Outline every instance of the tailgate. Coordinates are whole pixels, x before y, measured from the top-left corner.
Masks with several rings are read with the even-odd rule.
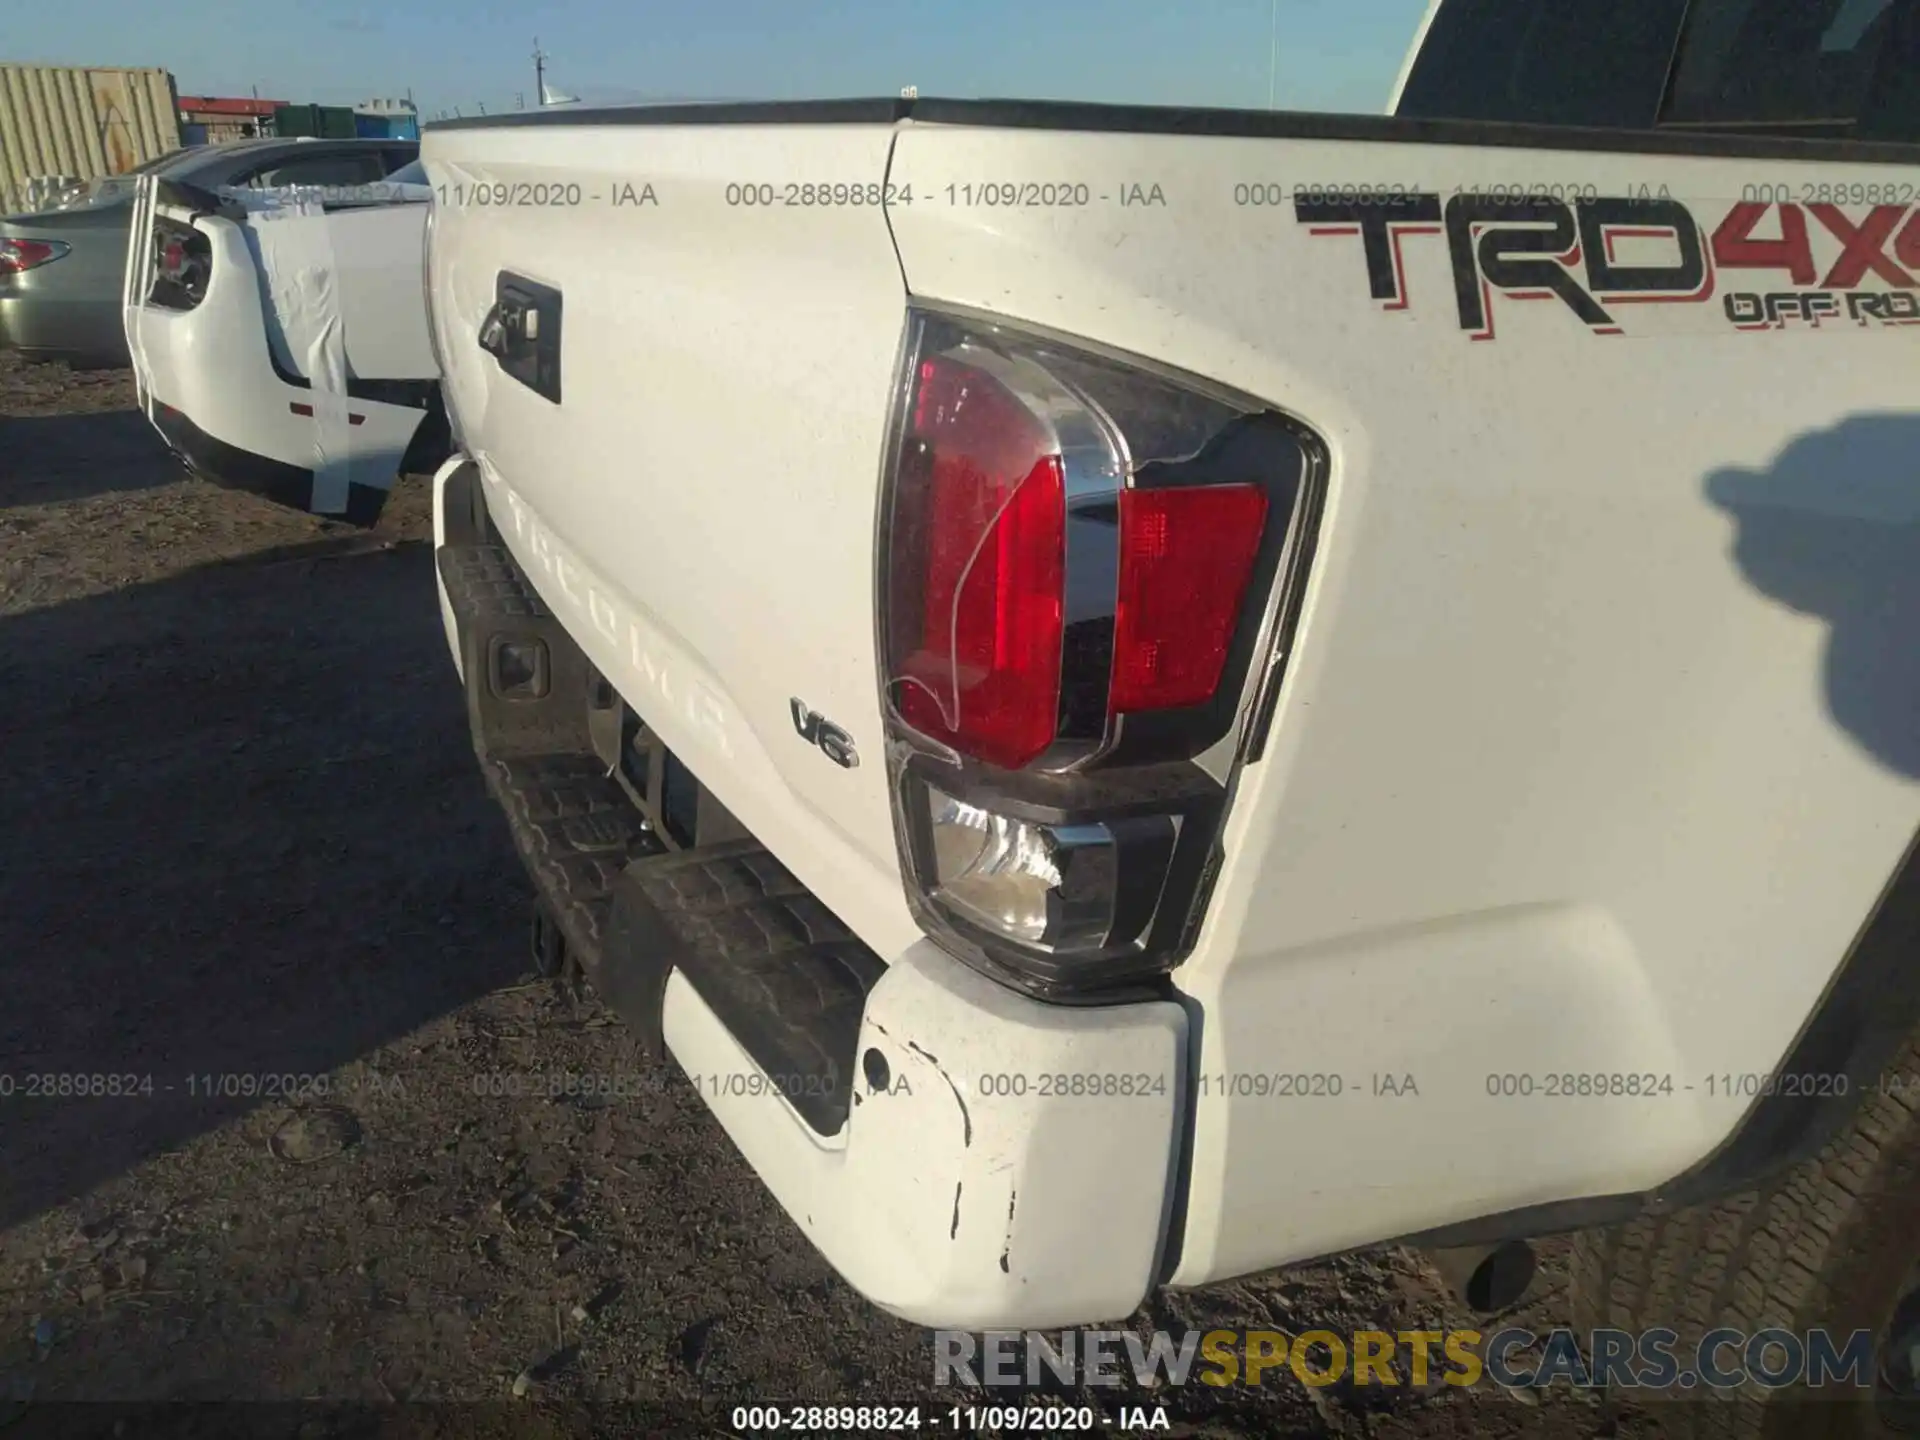
[[[437,193],[429,247],[431,303],[450,416],[486,481],[490,509],[514,555],[599,668],[691,771],[815,893],[884,955],[916,938],[898,878],[881,751],[872,605],[877,474],[902,329],[904,290],[881,203],[894,107],[881,103],[832,124],[737,124],[575,123],[575,116],[541,115],[538,124],[430,128],[421,156]],[[537,360],[509,369],[479,343],[498,301],[538,311]],[[796,733],[795,703],[848,733],[860,763],[836,765]]]
[[[1012,316],[1229,384],[1317,429],[1330,454],[1324,516],[1278,705],[1233,775],[1218,880],[1196,948],[1173,976],[1200,1016],[1190,1177],[1175,1280],[1193,1283],[1523,1206],[1649,1189],[1701,1159],[1730,1131],[1814,1007],[1920,824],[1920,658],[1896,618],[1920,606],[1920,239],[1911,166],[1679,154],[1668,136],[1637,153],[1380,141],[1419,127],[1312,117],[1200,117],[1181,135],[1066,130],[1050,107],[921,103],[897,142],[889,184],[915,196],[889,213],[913,296]],[[833,652],[844,642],[789,629],[788,639]]]

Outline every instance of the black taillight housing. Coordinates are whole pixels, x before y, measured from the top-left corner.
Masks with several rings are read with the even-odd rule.
[[[881,513],[879,641],[897,834],[910,901],[924,928],[975,965],[1032,992],[1060,998],[1106,995],[1163,973],[1190,947],[1246,722],[1273,678],[1288,617],[1310,548],[1327,451],[1311,429],[1255,400],[1164,367],[994,321],[919,309],[910,312]]]
[[[148,303],[175,310],[191,310],[204,301],[212,267],[212,251],[208,236],[191,224],[165,216],[156,216],[152,226],[153,277],[147,298]]]

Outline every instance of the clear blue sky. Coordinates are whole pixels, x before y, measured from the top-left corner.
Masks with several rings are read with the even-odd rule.
[[[591,102],[659,98],[781,98],[890,94],[911,82],[925,95],[1061,98],[1120,102],[1261,107],[1268,103],[1270,0],[658,0],[645,6],[616,0],[132,0],[67,0],[57,5],[4,0],[11,12],[0,30],[0,61],[100,66],[159,66],[171,71],[182,94],[248,95],[335,105],[411,91],[424,115],[449,107],[511,109],[518,91],[531,98],[533,38],[549,53],[549,83]],[[1425,7],[1424,0],[1278,0],[1277,104],[1282,108],[1379,112]]]

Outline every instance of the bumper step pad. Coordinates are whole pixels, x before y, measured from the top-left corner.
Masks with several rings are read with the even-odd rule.
[[[667,978],[678,969],[804,1121],[822,1136],[840,1132],[851,1106],[860,1027],[867,996],[885,965],[755,840],[739,840],[675,851],[665,845],[597,754],[588,722],[592,668],[502,545],[448,545],[439,550],[439,567],[456,619],[474,743],[490,791],[506,813],[516,848],[569,950],[604,1002],[630,1026],[655,1057],[665,1059],[660,1027]]]
[[[608,915],[615,881],[630,862],[663,853],[665,849],[616,782],[606,777],[605,768],[592,756],[554,755],[483,761],[490,792],[506,812],[515,845],[570,950],[591,979],[596,979],[602,966]]]
[[[860,1028],[867,996],[886,966],[756,841],[739,841],[669,854],[631,864],[618,880],[609,934],[609,979],[624,1003],[614,1007],[658,1016],[668,974],[677,968],[808,1125],[823,1136],[839,1133],[850,1110]]]

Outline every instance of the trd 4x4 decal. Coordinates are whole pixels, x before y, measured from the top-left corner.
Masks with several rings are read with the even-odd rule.
[[[1494,339],[1493,292],[1512,300],[1557,299],[1596,335],[1622,334],[1613,308],[1631,304],[1695,304],[1714,297],[1718,271],[1774,271],[1793,287],[1767,292],[1731,291],[1722,295],[1722,313],[1738,329],[1782,329],[1793,321],[1818,326],[1822,319],[1844,319],[1862,326],[1920,322],[1920,297],[1912,270],[1920,269],[1920,212],[1903,205],[1878,205],[1858,219],[1832,204],[1740,203],[1728,209],[1708,236],[1690,208],[1672,198],[1608,197],[1574,200],[1411,194],[1379,199],[1296,199],[1296,220],[1316,235],[1359,235],[1372,297],[1390,311],[1409,308],[1402,244],[1408,236],[1445,236],[1460,327],[1477,340]],[[1625,260],[1618,251],[1624,241],[1653,242],[1635,252],[1655,259]],[[1815,253],[1815,237],[1835,255],[1823,274]],[[1900,288],[1860,290],[1869,278]]]

